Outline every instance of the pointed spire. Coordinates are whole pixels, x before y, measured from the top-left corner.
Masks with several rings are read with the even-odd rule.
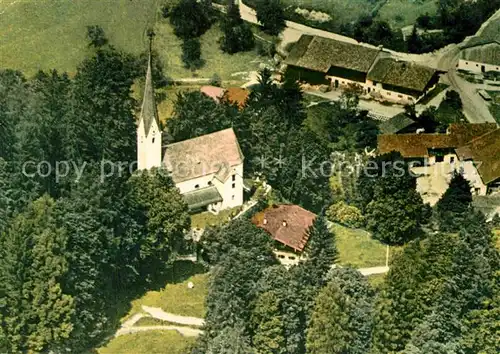
[[[155,35],[153,31],[148,31],[149,43],[149,52],[148,65],[145,83],[144,94],[140,116],[140,120],[143,120],[144,124],[145,134],[147,137],[152,124],[155,120],[159,128],[159,121],[157,109],[155,100],[153,79],[152,74],[152,43],[154,35]]]

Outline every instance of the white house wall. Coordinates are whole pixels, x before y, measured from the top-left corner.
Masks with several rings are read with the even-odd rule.
[[[243,163],[234,167],[225,182],[223,183],[216,178],[216,174],[212,174],[177,183],[175,187],[179,188],[181,194],[183,194],[211,186],[215,186],[223,199],[221,204],[216,206],[215,211],[231,208],[243,205]],[[235,180],[233,181],[233,175],[235,176]]]
[[[380,83],[374,84],[374,82],[370,80],[366,80],[366,83],[346,79],[344,78],[332,76],[326,76],[327,79],[331,81],[331,86],[335,88],[335,81],[338,81],[339,88],[345,88],[351,85],[358,85],[363,88],[364,93],[373,97],[381,99],[385,101],[389,101],[402,104],[409,104],[414,103],[419,99],[416,99],[412,96],[398,92],[384,89]]]
[[[500,72],[500,65],[494,65],[477,62],[461,59],[460,58],[458,65],[458,69],[476,73],[481,73],[491,71],[495,71]],[[482,66],[484,66],[484,70],[483,71]]]
[[[195,190],[204,188],[209,187],[213,184],[216,185],[213,182],[215,175],[216,174],[212,174],[204,176],[185,181],[177,183],[176,184],[177,188],[179,188],[181,194],[184,194]],[[211,182],[212,184],[208,183]]]

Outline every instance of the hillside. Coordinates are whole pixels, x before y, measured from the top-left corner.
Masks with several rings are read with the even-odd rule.
[[[157,0],[109,0],[105,1],[87,0],[70,1],[66,0],[1,0],[0,5],[0,67],[18,69],[29,75],[41,70],[56,68],[62,71],[74,72],[77,66],[84,58],[88,52],[86,38],[86,26],[95,24],[101,26],[105,31],[111,43],[119,48],[135,54],[145,49],[145,32],[148,27],[155,22]]]

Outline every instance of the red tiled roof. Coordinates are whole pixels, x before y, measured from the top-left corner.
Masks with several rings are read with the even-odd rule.
[[[302,252],[307,243],[309,237],[308,230],[312,225],[316,217],[315,214],[296,205],[277,205],[269,208],[255,215],[252,220],[255,225],[265,230],[277,241],[285,245],[294,249],[295,251]]]
[[[225,92],[226,91],[222,88],[214,86],[203,86],[200,88],[200,92],[211,98],[216,102],[219,103],[221,99]]]

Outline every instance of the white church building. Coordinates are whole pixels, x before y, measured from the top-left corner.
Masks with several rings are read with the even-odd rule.
[[[137,161],[139,170],[150,169],[154,167],[163,167],[168,170],[175,184],[180,191],[189,207],[190,211],[211,211],[216,213],[221,210],[243,205],[243,166],[244,158],[235,134],[232,128],[227,129],[187,140],[174,143],[166,146],[162,146],[162,134],[154,94],[154,89],[150,57],[147,71],[143,101],[137,129]]]

